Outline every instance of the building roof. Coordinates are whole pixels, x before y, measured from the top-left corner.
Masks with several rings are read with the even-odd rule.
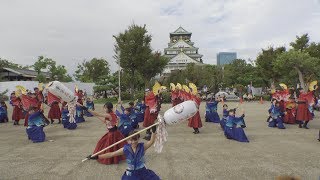
[[[169,34],[172,35],[178,35],[182,34],[187,35],[191,35],[192,33],[187,31],[183,28],[180,26],[178,29],[171,33]]]
[[[37,76],[37,72],[33,70],[25,69],[18,69],[6,68],[2,68],[5,70],[19,75],[25,77],[35,77]],[[50,78],[50,73],[48,72],[41,72],[42,74],[46,76],[46,78]]]

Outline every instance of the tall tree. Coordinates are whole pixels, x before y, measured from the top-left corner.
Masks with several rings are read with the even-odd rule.
[[[74,76],[75,76],[76,80],[78,80],[82,82],[95,82],[95,83],[99,82],[101,77],[104,77],[110,74],[109,64],[106,60],[102,58],[98,59],[99,58],[94,58],[89,61],[84,61],[80,64],[78,64],[77,69]]]
[[[298,50],[302,51],[306,49],[307,47],[308,49],[309,43],[309,38],[308,34],[303,34],[303,35],[299,37],[300,36],[296,36],[296,38],[295,42],[291,42],[290,45],[291,46],[292,46],[294,50]]]
[[[230,64],[225,65],[224,68],[224,77],[223,81],[227,87],[234,86],[235,84],[248,85],[252,83],[255,86],[261,86],[262,84],[262,79],[258,77],[257,78],[257,73],[256,69],[253,65],[246,62],[245,60],[241,59],[236,59]]]
[[[274,67],[274,63],[279,55],[284,52],[286,51],[285,47],[280,47],[276,48],[270,47],[267,49],[262,49],[262,51],[258,56],[256,60],[257,74],[258,76],[255,77],[261,77],[265,85],[265,86],[270,87],[270,83],[273,84],[275,83],[273,82],[278,82],[279,78],[281,77],[280,72],[274,70],[273,65]]]
[[[152,78],[161,73],[167,64],[169,60],[166,57],[162,56],[160,52],[156,52],[151,54],[153,55],[148,59],[147,60],[141,68],[138,68],[138,72],[142,75],[142,77],[144,80],[145,87],[147,87],[150,85],[149,83],[151,79]]]
[[[309,82],[320,77],[319,68],[320,70],[320,59],[318,58],[312,57],[306,52],[299,51],[292,49],[287,52],[285,52],[278,56],[276,61],[274,65],[275,70],[282,73],[283,76],[286,76],[291,75],[293,79],[294,78],[298,77],[299,79],[300,84],[306,91],[307,89],[307,82]]]
[[[128,27],[128,29],[124,32],[112,37],[114,37],[116,42],[115,47],[115,56],[118,62],[125,72],[130,74],[130,91],[133,96],[134,92],[135,86],[136,81],[135,80],[136,72],[140,70],[149,59],[150,59],[152,50],[151,51],[150,43],[152,39],[151,35],[146,34],[148,33],[145,24],[144,26],[140,26],[133,24]]]

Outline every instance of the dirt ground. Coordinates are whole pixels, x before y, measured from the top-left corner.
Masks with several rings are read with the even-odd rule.
[[[286,125],[287,129],[283,130],[268,127],[266,122],[268,103],[260,104],[256,102],[250,102],[243,105],[246,112],[246,121],[247,127],[245,131],[251,143],[242,143],[224,138],[223,132],[218,124],[204,122],[205,103],[200,106],[202,119],[204,127],[200,129],[200,134],[194,135],[192,129],[187,127],[187,122],[168,127],[169,138],[161,154],[155,153],[153,147],[146,152],[146,167],[156,172],[162,179],[175,180],[208,180],[251,179],[255,180],[266,179],[273,179],[279,175],[294,175],[310,180],[320,178],[320,142],[317,141],[320,124],[319,118],[320,114],[316,111],[316,118],[309,124],[310,130],[300,129],[295,125]],[[55,124],[45,127],[46,139],[45,143],[33,143],[28,140],[23,125],[14,126],[10,119],[10,123],[0,124],[0,179],[92,179],[102,179],[115,180],[120,179],[126,168],[125,162],[115,165],[102,165],[93,160],[82,163],[82,159],[91,154],[97,142],[106,133],[106,128],[97,118],[86,118],[86,122],[79,124],[76,130],[66,130],[59,124]],[[97,111],[102,111],[102,105],[96,105]],[[171,105],[163,105],[163,111],[168,109]],[[236,103],[228,103],[229,107],[235,107]],[[8,113],[10,117],[12,111],[11,106]],[[219,110],[221,116],[222,108],[220,103]]]

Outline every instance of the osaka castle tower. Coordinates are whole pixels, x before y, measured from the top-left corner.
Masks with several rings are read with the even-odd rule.
[[[198,53],[198,48],[194,46],[194,42],[191,41],[191,37],[192,33],[187,31],[183,28],[180,26],[178,29],[171,33],[170,34],[170,42],[168,43],[168,47],[164,49],[164,55],[170,60],[163,72],[162,75],[166,77],[170,75],[170,73],[179,70],[185,69],[187,65],[191,63],[198,64],[203,64],[201,57],[204,56]]]

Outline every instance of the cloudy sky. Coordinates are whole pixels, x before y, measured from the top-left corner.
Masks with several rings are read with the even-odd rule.
[[[268,0],[264,1],[258,0],[0,0],[0,57],[21,64],[28,65],[33,64],[40,54],[54,59],[60,64],[64,64],[71,73],[76,69],[76,64],[85,59],[90,59],[94,57],[103,57],[109,61],[114,71],[116,66],[112,57],[114,54],[113,50],[114,40],[112,36],[124,30],[133,22],[140,25],[146,24],[149,32],[153,37],[152,49],[163,51],[169,40],[169,33],[177,29],[180,25],[188,31],[192,32],[192,39],[199,48],[199,53],[204,55],[203,59],[205,63],[216,64],[216,53],[222,51],[234,51],[238,53],[238,58],[255,59],[260,50],[269,46],[287,46],[298,35],[309,33],[312,41],[320,42],[320,0]]]

